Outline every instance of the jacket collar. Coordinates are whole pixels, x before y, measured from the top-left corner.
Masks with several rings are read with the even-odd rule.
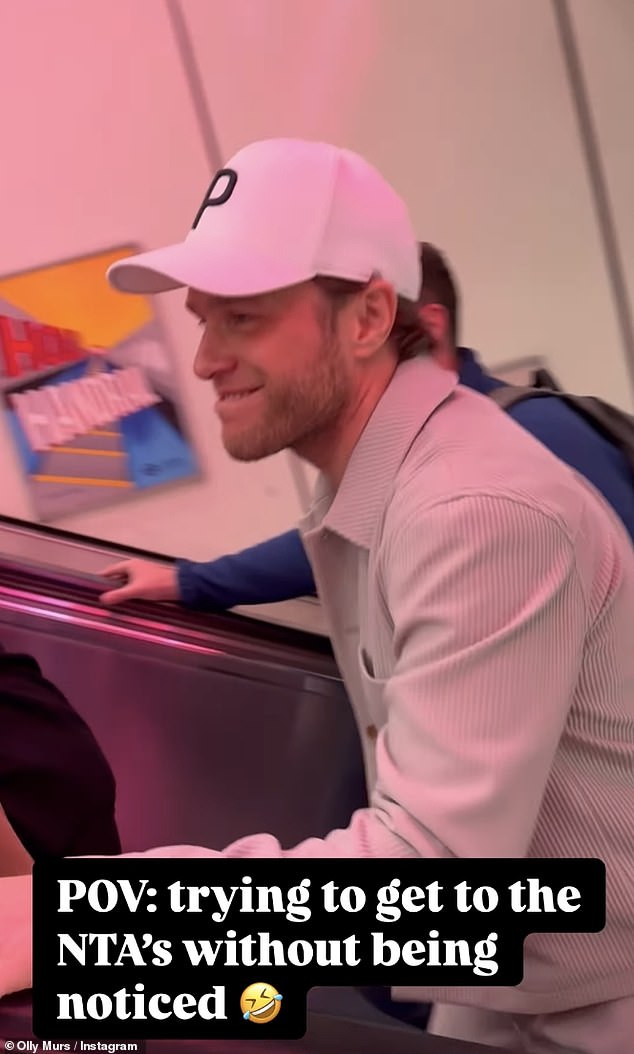
[[[356,545],[365,548],[371,546],[381,512],[389,497],[395,477],[412,443],[437,408],[450,397],[459,382],[456,374],[438,367],[430,357],[417,357],[398,366],[388,386],[379,401],[353,451],[338,489],[334,493],[322,473],[318,478],[313,506],[300,523],[300,530],[306,534],[319,527],[338,533]]]

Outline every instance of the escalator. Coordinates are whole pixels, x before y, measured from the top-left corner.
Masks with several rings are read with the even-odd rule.
[[[134,602],[109,610],[98,601],[107,584],[101,574],[110,563],[138,556],[157,559],[156,555],[0,516],[0,642],[6,650],[34,655],[46,677],[61,689],[92,730],[110,764],[117,782],[117,819],[123,851],[138,851],[158,845],[200,844],[219,849],[238,838],[258,832],[273,833],[285,847],[346,825],[353,811],[365,804],[363,764],[355,722],[326,636],[297,627],[296,607],[276,605],[275,622],[238,613],[197,614],[175,605]],[[350,989],[315,989],[309,996],[308,1032],[305,1040],[295,1042],[259,1041],[272,1054],[358,1054],[477,1054],[486,1048],[436,1038],[392,1020]],[[36,1042],[31,1035],[29,992],[0,1001],[0,1038]],[[190,1050],[242,1054],[243,1042],[154,1041],[146,1045],[147,1054],[176,1054]]]
[[[176,605],[133,603],[107,610],[98,599],[106,584],[100,574],[109,563],[140,554],[135,551],[0,518],[0,641],[7,650],[33,653],[45,675],[59,687],[90,726],[109,761],[117,782],[117,817],[124,851],[136,851],[162,844],[199,844],[220,848],[239,837],[261,831],[273,833],[286,847],[346,824],[352,811],[364,803],[362,763],[354,720],[326,638],[230,613],[215,615],[190,613]]]

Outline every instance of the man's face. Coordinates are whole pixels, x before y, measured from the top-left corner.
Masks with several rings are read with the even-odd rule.
[[[197,376],[213,382],[217,395],[215,409],[221,423],[223,444],[230,455],[238,460],[249,461],[266,457],[288,447],[304,453],[326,433],[333,432],[351,397],[351,377],[322,295],[312,282],[266,295],[241,299],[213,297],[190,289],[186,306],[199,319],[203,332],[193,367]]]

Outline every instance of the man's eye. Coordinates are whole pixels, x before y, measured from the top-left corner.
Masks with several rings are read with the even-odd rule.
[[[238,326],[244,326],[256,321],[256,316],[252,314],[238,312],[230,314],[229,319],[231,325]]]

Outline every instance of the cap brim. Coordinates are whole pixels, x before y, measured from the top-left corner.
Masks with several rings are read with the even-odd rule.
[[[112,265],[107,272],[107,278],[112,287],[121,292],[145,295],[150,295],[187,287],[220,297],[239,297],[259,295],[298,284],[313,278],[315,274],[299,273],[297,269],[281,266],[277,260],[263,260],[248,254],[210,250],[209,244],[199,245],[193,240],[127,258]]]

